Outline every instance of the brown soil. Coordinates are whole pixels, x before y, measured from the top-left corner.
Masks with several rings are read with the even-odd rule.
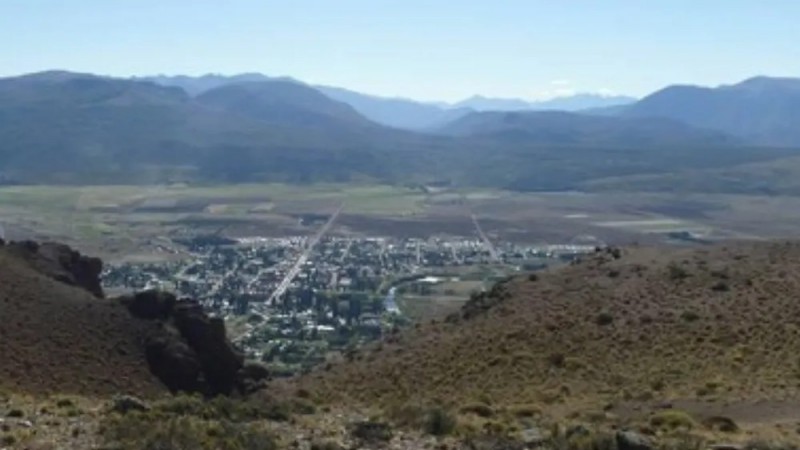
[[[541,409],[566,415],[589,410],[598,411],[633,401],[653,406],[665,401],[742,404],[800,399],[800,252],[799,243],[756,243],[677,250],[636,248],[624,250],[620,260],[603,251],[568,267],[539,274],[534,280],[523,275],[498,287],[482,302],[494,305],[468,319],[427,324],[401,334],[356,355],[351,362],[321,368],[296,382],[330,400],[388,405],[409,401],[433,401],[457,404],[483,402],[498,405],[539,405]]]
[[[62,394],[105,395],[128,392],[146,396],[163,392],[164,388],[149,371],[145,358],[141,341],[150,324],[132,318],[123,306],[110,300],[96,298],[84,290],[57,282],[39,273],[8,252],[6,248],[0,247],[0,389],[33,394]]]

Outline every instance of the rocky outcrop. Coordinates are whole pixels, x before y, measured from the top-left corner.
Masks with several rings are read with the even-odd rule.
[[[100,277],[103,266],[102,260],[98,258],[85,256],[66,245],[57,243],[45,243],[39,244],[32,241],[9,242],[7,249],[28,263],[32,268],[45,275],[58,281],[74,286],[80,287],[92,293],[95,297],[102,298],[104,294],[102,289]]]
[[[202,368],[205,381],[213,394],[229,394],[236,385],[237,374],[242,367],[244,360],[243,355],[236,351],[226,337],[225,326],[221,318],[209,318],[198,303],[189,301],[184,301],[177,304],[173,315],[174,324],[188,344],[196,353]]]
[[[157,325],[145,343],[146,357],[152,371],[171,391],[200,392],[207,395],[228,394],[244,384],[243,379],[249,379],[249,374],[241,372],[244,366],[244,356],[234,348],[227,338],[223,319],[209,317],[198,302],[190,300],[177,300],[173,294],[156,291],[147,291],[120,298],[134,317],[157,321]]]
[[[126,305],[129,311],[136,317],[149,320],[153,320],[157,319],[166,320],[170,318],[175,307],[176,299],[174,295],[164,292],[153,290],[148,290],[131,295],[120,297],[119,300]]]

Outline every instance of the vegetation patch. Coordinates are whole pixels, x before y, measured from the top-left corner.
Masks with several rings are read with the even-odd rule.
[[[679,410],[670,409],[655,413],[650,419],[650,424],[654,427],[661,429],[670,430],[686,429],[687,431],[695,427],[695,420],[686,412]]]

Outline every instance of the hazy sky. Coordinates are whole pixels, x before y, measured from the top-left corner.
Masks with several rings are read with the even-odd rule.
[[[186,74],[260,72],[270,75],[289,75],[302,80],[346,87],[370,93],[434,100],[454,100],[474,94],[539,98],[579,91],[599,91],[643,95],[670,83],[727,84],[755,75],[800,76],[800,0],[238,0],[0,0],[0,76],[57,68],[121,76],[155,74]]]

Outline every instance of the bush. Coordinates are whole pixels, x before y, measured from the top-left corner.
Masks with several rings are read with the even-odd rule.
[[[722,281],[720,281],[713,285],[711,289],[714,291],[719,292],[725,292],[730,290],[730,288],[728,284]]]
[[[733,433],[739,431],[739,427],[734,420],[728,417],[722,416],[713,416],[703,421],[703,425],[708,428],[712,430],[720,431],[726,433]]]
[[[538,406],[530,404],[526,404],[522,405],[515,405],[510,408],[510,412],[515,416],[521,418],[530,418],[540,416],[542,413],[541,409]]]
[[[116,415],[106,421],[103,427],[103,437],[110,446],[122,450],[156,449],[161,450],[275,450],[277,446],[272,435],[252,424],[223,421],[210,421],[191,416],[184,416],[161,418],[154,414],[137,412],[122,416]]]
[[[387,442],[391,440],[393,436],[393,433],[390,426],[386,423],[373,421],[362,421],[354,424],[351,433],[352,436],[366,443]]]
[[[488,404],[482,403],[474,403],[463,406],[459,411],[464,414],[474,414],[478,416],[486,418],[491,417],[496,413]]]
[[[614,320],[613,316],[608,312],[601,312],[596,318],[595,320],[596,324],[602,326],[606,326],[612,324]]]
[[[265,419],[277,421],[285,421],[290,418],[292,409],[290,404],[273,401],[269,399],[236,399],[224,396],[220,396],[210,400],[206,400],[199,396],[178,395],[168,400],[157,403],[153,408],[155,412],[170,415],[187,415],[209,420],[227,420],[235,422],[244,422]]]
[[[670,280],[682,280],[688,278],[690,275],[686,269],[675,263],[671,263],[668,267],[668,272]]]
[[[436,436],[442,436],[451,434],[456,426],[457,422],[454,416],[449,412],[441,408],[434,408],[429,411],[425,423],[425,431],[430,434]]]
[[[650,420],[650,424],[656,428],[673,430],[681,428],[687,429],[691,429],[694,427],[695,423],[694,419],[686,412],[678,410],[664,410],[653,415]]]
[[[684,311],[680,316],[684,321],[689,322],[694,322],[700,319],[700,316],[696,313],[692,311]]]

